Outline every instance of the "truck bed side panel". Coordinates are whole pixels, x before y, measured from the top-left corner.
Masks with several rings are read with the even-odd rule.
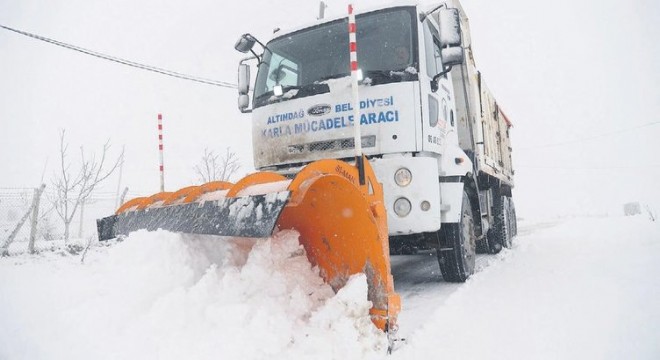
[[[448,1],[449,5],[458,8],[461,15],[461,27],[463,35],[463,45],[465,57],[465,61],[462,65],[453,67],[451,71],[452,81],[454,86],[457,110],[456,117],[459,129],[459,144],[464,151],[474,154],[477,171],[484,173],[496,178],[513,187],[513,171],[511,157],[512,150],[509,136],[511,124],[495,99],[477,68],[473,57],[471,40],[469,34],[469,23],[464,11],[457,1]]]

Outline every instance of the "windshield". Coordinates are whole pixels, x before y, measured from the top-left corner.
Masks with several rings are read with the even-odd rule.
[[[279,85],[283,86],[285,94],[282,98],[302,97],[326,92],[330,89],[322,82],[350,75],[347,18],[304,30],[275,39],[268,44],[260,65],[255,86],[255,108],[273,101],[273,87]],[[357,16],[357,50],[359,67],[362,71],[364,77],[373,85],[392,82],[417,80],[416,32],[415,13],[414,7],[398,7]]]

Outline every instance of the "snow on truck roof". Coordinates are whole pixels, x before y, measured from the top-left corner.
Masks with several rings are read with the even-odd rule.
[[[448,7],[459,9],[460,13],[465,14],[460,1],[456,0],[434,1],[399,0],[394,0],[378,5],[371,5],[361,8],[359,5],[354,8],[357,15],[394,7],[413,6],[419,7],[420,10],[425,12],[430,11],[436,8],[441,4],[447,4]],[[305,29],[342,19],[347,18],[347,9],[344,10],[321,19],[317,19],[313,21],[308,21],[299,25],[276,30],[268,40],[268,42],[286,35]]]

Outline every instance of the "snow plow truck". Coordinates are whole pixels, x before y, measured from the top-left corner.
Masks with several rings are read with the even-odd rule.
[[[497,252],[510,245],[517,228],[512,199],[513,175],[509,134],[512,125],[488,89],[474,63],[467,17],[458,1],[449,1],[430,7],[408,2],[361,11],[342,17],[324,19],[287,31],[275,31],[272,40],[263,43],[251,34],[242,35],[234,48],[251,55],[240,62],[238,72],[239,110],[252,115],[254,166],[258,171],[234,183],[218,181],[128,201],[111,216],[98,220],[99,239],[106,240],[141,229],[252,238],[268,237],[278,230],[295,229],[310,261],[336,292],[353,273],[367,274],[372,322],[383,331],[393,331],[401,304],[390,272],[390,252],[409,252],[421,248],[435,248],[444,280],[463,283],[474,271],[476,252]]]

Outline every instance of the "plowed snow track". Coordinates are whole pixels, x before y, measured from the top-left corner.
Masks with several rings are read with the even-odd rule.
[[[464,284],[444,282],[440,272],[435,250],[419,251],[413,255],[396,255],[391,258],[392,270],[395,283],[395,288],[402,298],[403,309],[399,316],[399,328],[398,337],[405,338],[424,323],[428,318],[429,312],[436,307],[441,305],[456,291]],[[487,266],[492,257],[487,255],[478,255],[476,261],[476,271],[479,272]]]
[[[413,255],[396,255],[391,257],[392,272],[395,282],[395,288],[402,298],[403,310],[399,316],[399,322],[400,326],[398,336],[405,339],[413,331],[422,325],[428,318],[430,310],[428,304],[434,304],[433,308],[440,306],[455,292],[460,289],[463,284],[445,282],[440,272],[435,250],[421,250]],[[478,274],[484,270],[490,265],[499,262],[509,256],[511,250],[504,249],[502,253],[495,255],[477,255],[475,273]],[[557,225],[558,221],[547,221],[522,226],[519,230],[519,236],[525,236]]]

